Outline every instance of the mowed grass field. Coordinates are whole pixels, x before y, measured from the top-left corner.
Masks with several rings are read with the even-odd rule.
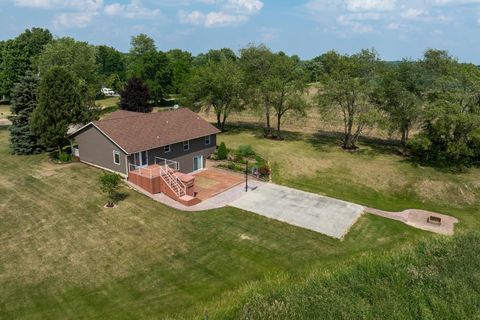
[[[203,317],[204,308],[227,294],[252,282],[261,281],[278,273],[300,278],[317,268],[335,270],[337,265],[368,253],[377,254],[433,235],[411,228],[401,223],[365,214],[354,226],[344,241],[337,240],[229,207],[205,212],[182,212],[164,206],[126,187],[122,191],[126,196],[117,209],[104,209],[105,197],[101,194],[97,180],[102,171],[79,163],[60,165],[51,163],[46,154],[30,156],[15,156],[10,154],[8,146],[8,130],[3,127],[0,131],[0,244],[0,319],[158,319],[185,315],[197,318]],[[322,151],[312,147],[312,153],[291,154],[290,161],[285,157],[275,159],[279,163],[285,159],[287,166],[302,166],[301,158],[304,164],[321,160]],[[232,146],[240,137],[260,151],[265,152],[252,133],[231,133],[220,137]],[[291,143],[307,143],[285,141],[285,146],[290,149]],[[264,148],[274,141],[264,141]],[[282,141],[273,151],[281,149]]]
[[[339,136],[323,134],[295,133],[284,133],[285,141],[275,141],[263,138],[261,129],[240,127],[232,127],[229,131],[219,136],[217,143],[225,142],[228,148],[236,148],[240,145],[250,144],[253,149],[271,162],[274,182],[308,191],[322,194],[384,210],[398,211],[410,208],[426,209],[456,216],[460,219],[459,228],[480,228],[480,168],[474,168],[459,174],[441,171],[433,168],[417,166],[398,154],[398,146],[385,140],[362,139],[357,152],[352,153],[343,151],[340,147],[341,143]]]
[[[11,114],[10,107],[9,105],[0,105],[0,119],[7,119],[10,114]]]

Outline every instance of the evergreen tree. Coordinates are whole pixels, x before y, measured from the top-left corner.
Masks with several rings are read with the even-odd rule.
[[[10,144],[13,154],[31,154],[41,152],[41,147],[38,143],[35,134],[31,132],[29,123],[31,115],[37,104],[36,94],[38,86],[38,77],[31,72],[27,72],[14,87],[11,94],[11,110],[13,115],[10,118],[12,124],[9,129],[10,131]]]
[[[62,67],[54,66],[43,77],[40,82],[38,94],[38,105],[32,113],[31,124],[31,129],[38,137],[41,143],[47,147],[57,147],[60,154],[61,148],[66,142],[67,129],[70,124],[82,123],[86,118],[86,109],[79,94],[78,81],[71,72]]]
[[[147,113],[152,111],[152,108],[148,102],[150,98],[149,91],[147,87],[141,79],[135,77],[130,79],[124,89],[120,93],[121,97],[120,102],[120,109],[124,110]]]

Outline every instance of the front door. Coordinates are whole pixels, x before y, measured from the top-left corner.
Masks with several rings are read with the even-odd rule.
[[[143,151],[134,154],[134,164],[137,168],[140,167],[146,167],[148,164],[148,160],[147,151]]]
[[[203,169],[203,156],[197,156],[193,158],[193,171],[197,171]]]

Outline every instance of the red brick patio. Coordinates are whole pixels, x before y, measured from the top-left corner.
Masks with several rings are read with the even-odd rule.
[[[229,189],[244,182],[244,178],[242,175],[215,168],[209,168],[193,174],[196,178],[195,179],[195,187],[196,197],[203,201]]]

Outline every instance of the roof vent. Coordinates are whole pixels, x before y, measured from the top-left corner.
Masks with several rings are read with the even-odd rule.
[[[158,140],[160,138],[157,134],[156,139]]]
[[[167,119],[166,124],[168,124],[169,123]]]

